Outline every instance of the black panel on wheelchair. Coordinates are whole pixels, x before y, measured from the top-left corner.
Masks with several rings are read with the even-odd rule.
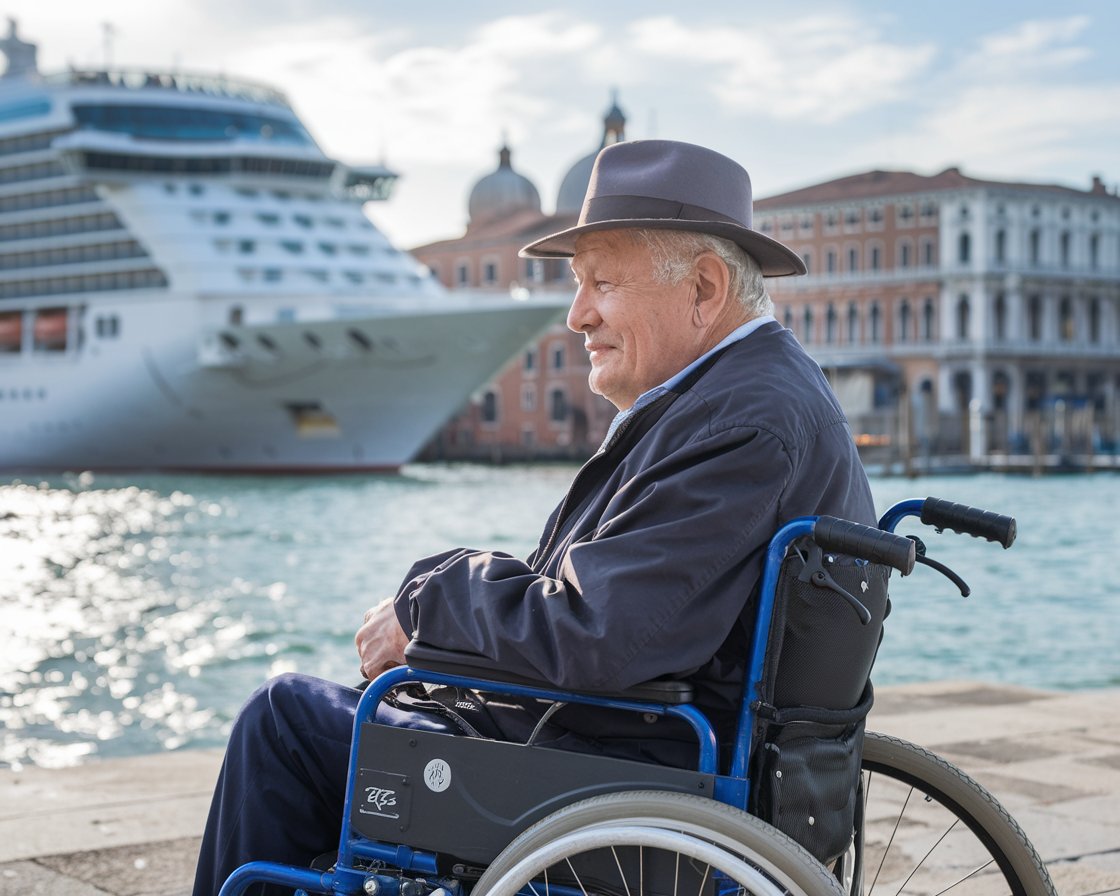
[[[553,749],[365,723],[360,734],[358,758],[359,766],[351,812],[352,828],[370,839],[402,843],[439,853],[449,874],[454,864],[488,864],[524,829],[552,812],[579,799],[622,790],[653,789],[712,796],[715,777],[688,770]]]

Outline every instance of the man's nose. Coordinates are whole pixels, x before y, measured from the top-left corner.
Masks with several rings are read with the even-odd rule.
[[[601,320],[596,309],[593,284],[583,283],[578,286],[567,316],[566,322],[569,329],[575,332],[584,332],[596,326]]]

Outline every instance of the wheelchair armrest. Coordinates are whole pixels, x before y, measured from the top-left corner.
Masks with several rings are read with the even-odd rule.
[[[494,668],[491,660],[478,654],[442,649],[413,639],[406,647],[404,653],[408,665],[414,669],[469,677],[503,683],[552,689],[557,687],[548,682]],[[622,700],[643,701],[674,705],[690,703],[694,697],[691,683],[677,680],[659,679],[636,685],[621,691],[576,691],[572,693]]]

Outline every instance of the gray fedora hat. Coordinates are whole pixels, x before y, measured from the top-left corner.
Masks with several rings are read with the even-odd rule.
[[[740,246],[757,260],[766,276],[805,274],[807,269],[799,256],[786,246],[752,229],[752,190],[748,172],[736,162],[712,150],[682,142],[662,140],[641,140],[616,143],[604,148],[596,158],[582,209],[577,225],[531,243],[519,252],[525,258],[571,257],[575,251],[575,240],[581,233],[622,228],[667,229],[707,233],[730,240]]]

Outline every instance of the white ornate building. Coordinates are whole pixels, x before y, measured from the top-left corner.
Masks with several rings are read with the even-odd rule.
[[[898,171],[870,171],[756,201],[755,226],[798,250],[809,268],[809,276],[770,281],[778,313],[829,374],[863,442],[881,458],[911,461],[926,455],[964,456],[973,464],[1006,462],[1009,456],[1079,464],[1089,455],[1117,452],[1120,429],[1120,199],[1095,176],[1090,189],[975,179],[953,168],[931,176]]]

